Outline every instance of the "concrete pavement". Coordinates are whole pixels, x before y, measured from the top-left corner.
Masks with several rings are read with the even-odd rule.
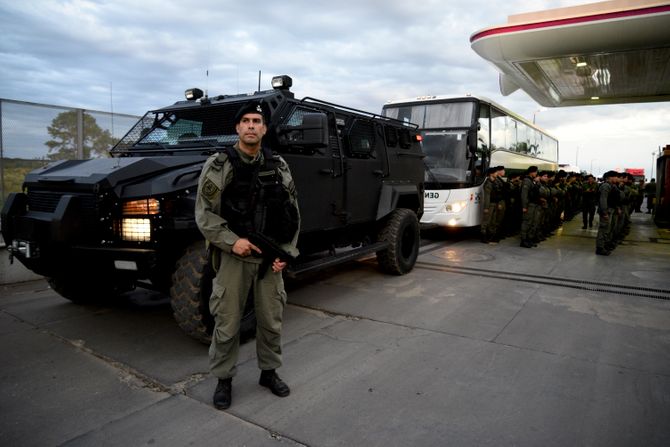
[[[284,367],[278,372],[293,388],[290,396],[281,400],[259,386],[253,340],[242,347],[238,377],[233,382],[233,405],[227,412],[216,411],[210,403],[215,381],[207,372],[207,348],[185,337],[173,321],[165,298],[148,292],[135,292],[113,307],[77,306],[57,296],[43,280],[3,286],[0,301],[0,415],[0,444],[15,446],[76,445],[215,445],[236,446],[305,445],[309,446],[510,445],[534,446],[597,445],[670,445],[670,233],[655,228],[646,215],[634,215],[633,232],[608,258],[594,255],[594,231],[582,230],[579,222],[568,222],[557,234],[534,249],[520,248],[516,237],[491,245],[437,235],[423,247],[418,265],[409,275],[394,277],[379,273],[373,260],[351,263],[290,284],[284,336]]]

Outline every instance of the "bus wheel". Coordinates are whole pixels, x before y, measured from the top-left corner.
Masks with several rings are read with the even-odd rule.
[[[380,267],[383,271],[391,274],[400,275],[408,273],[414,266],[418,256],[420,240],[420,228],[416,214],[412,210],[400,208],[395,210],[386,218],[383,226],[378,234],[377,241],[386,241],[390,243],[387,249],[377,252],[377,257]]]

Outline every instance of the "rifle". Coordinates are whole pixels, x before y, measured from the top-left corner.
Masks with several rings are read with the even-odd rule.
[[[289,263],[295,262],[296,258],[284,250],[275,242],[261,233],[255,232],[250,234],[248,238],[250,242],[260,248],[263,253],[258,256],[262,256],[263,260],[259,270],[259,279],[263,278],[265,274],[276,258],[278,258],[282,261]]]

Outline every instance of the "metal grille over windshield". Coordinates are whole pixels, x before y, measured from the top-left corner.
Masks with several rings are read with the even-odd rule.
[[[240,106],[239,102],[215,107],[203,107],[187,109],[181,109],[165,112],[148,112],[111,151],[115,153],[131,152],[135,150],[157,150],[169,148],[186,147],[205,144],[215,146],[234,144],[237,140],[237,134],[235,128],[234,118]]]

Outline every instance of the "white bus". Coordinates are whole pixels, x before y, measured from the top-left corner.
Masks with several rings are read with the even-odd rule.
[[[488,99],[471,96],[458,97],[436,96],[426,96],[410,99],[389,101],[383,106],[382,115],[419,125],[425,157],[425,197],[422,223],[452,227],[471,227],[481,224],[481,195],[486,169],[491,166],[504,165],[508,177],[513,173],[525,171],[528,166],[535,165],[541,170],[556,171],[558,164],[558,140],[523,118]]]

